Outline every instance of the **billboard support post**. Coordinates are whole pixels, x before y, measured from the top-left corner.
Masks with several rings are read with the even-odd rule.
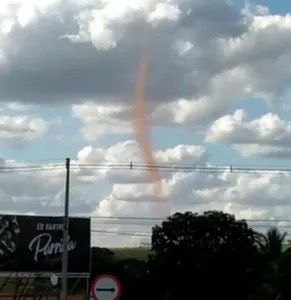
[[[70,181],[70,158],[66,158],[66,170],[65,191],[64,211],[63,230],[63,245],[62,266],[62,283],[61,300],[67,300],[68,290],[68,247],[69,225],[69,203]]]

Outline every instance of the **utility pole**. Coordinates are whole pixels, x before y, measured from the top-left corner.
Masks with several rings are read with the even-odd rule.
[[[66,158],[65,164],[66,168],[65,190],[64,214],[63,225],[63,243],[62,264],[62,281],[61,300],[67,300],[68,292],[67,282],[68,280],[68,246],[69,224],[69,203],[70,181],[70,158]]]

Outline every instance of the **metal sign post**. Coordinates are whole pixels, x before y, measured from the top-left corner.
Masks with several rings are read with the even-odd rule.
[[[66,176],[65,193],[64,214],[64,218],[63,225],[64,223],[63,234],[63,245],[62,266],[62,283],[61,300],[67,300],[68,288],[67,289],[68,273],[68,246],[69,224],[69,200],[70,178],[70,158],[66,158]]]

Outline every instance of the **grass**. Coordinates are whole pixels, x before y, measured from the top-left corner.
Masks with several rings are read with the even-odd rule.
[[[282,244],[282,250],[283,252],[287,250],[289,247],[290,249],[291,244],[289,243],[284,243],[286,244]]]
[[[124,259],[133,259],[146,260],[150,250],[150,248],[144,247],[136,247],[132,248],[115,248],[109,249],[114,252],[117,258]]]
[[[142,247],[136,247],[132,248],[115,248],[109,249],[114,252],[117,258],[124,259],[131,259],[131,258],[135,259],[146,260],[150,250],[150,248]],[[287,243],[285,244],[283,244],[282,247],[283,252],[287,250],[290,246],[291,248],[291,244]]]

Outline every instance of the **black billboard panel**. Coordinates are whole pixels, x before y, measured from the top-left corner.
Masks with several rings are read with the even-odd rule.
[[[63,247],[63,217],[24,216],[0,215],[0,271],[25,272],[61,272]],[[69,253],[68,260],[68,271],[75,273],[85,273],[90,271],[90,218],[75,218],[71,217],[69,223],[69,228],[68,249]]]

